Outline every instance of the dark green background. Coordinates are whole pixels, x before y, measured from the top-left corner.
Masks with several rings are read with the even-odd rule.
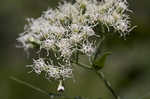
[[[27,64],[31,64],[31,59],[27,59],[23,49],[18,49],[14,46],[16,46],[16,39],[19,33],[23,32],[23,28],[25,23],[25,18],[32,17],[36,18],[40,16],[41,12],[49,7],[54,7],[53,8],[57,5],[59,0],[0,0],[0,99],[50,99],[50,98],[26,86],[20,84],[14,81],[9,79],[12,75],[22,80],[32,84],[41,88],[49,92],[56,92],[57,82],[49,82],[42,77],[40,77],[33,73],[29,74],[26,72],[30,71],[24,66]],[[141,96],[147,93],[150,93],[150,0],[128,0],[130,7],[133,11],[131,15],[132,24],[139,26],[129,34],[125,40],[119,37],[120,36],[110,37],[106,44],[106,49],[112,51],[113,55],[109,56],[105,66],[103,70],[107,78],[112,83],[113,87],[118,94],[124,99],[140,99]],[[79,96],[90,97],[87,99],[95,99],[102,96],[102,99],[113,99],[111,94],[105,87],[103,83],[94,73],[86,71],[81,68],[75,68],[75,74],[74,81],[70,80],[66,81],[66,87],[65,94],[69,96]],[[150,99],[150,94],[149,97],[143,99]]]

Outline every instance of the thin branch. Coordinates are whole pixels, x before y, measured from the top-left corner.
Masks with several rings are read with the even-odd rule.
[[[51,99],[54,99],[56,97],[62,97],[60,98],[65,99],[67,97],[63,96],[62,95],[62,94],[49,93],[35,86],[30,84],[15,77],[11,76],[10,79],[16,81],[16,82],[29,87],[37,91],[42,93],[43,94],[44,94],[48,96],[50,96]],[[68,99],[70,98],[68,98],[67,96]]]
[[[27,86],[33,89],[46,95],[48,95],[50,94],[45,91],[39,88],[28,83],[19,79],[15,77],[11,76],[10,79],[15,81],[19,83]]]
[[[15,77],[11,76],[10,79],[14,81],[16,81],[16,82],[29,87],[33,89],[46,95],[50,96],[50,99],[58,98],[58,97],[62,99],[78,99],[75,97],[71,97],[65,96],[61,94],[51,93],[49,93],[37,87],[30,84]],[[85,98],[80,98],[83,99]]]

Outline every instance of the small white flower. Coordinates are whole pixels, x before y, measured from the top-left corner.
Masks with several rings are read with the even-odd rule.
[[[81,6],[85,6],[86,7],[88,5],[89,1],[87,0],[76,0],[77,3]]]
[[[61,26],[50,26],[50,32],[55,34],[56,36],[60,36],[64,35],[65,31],[66,31],[65,28],[64,28]]]
[[[31,38],[35,38],[33,36],[33,34],[28,34],[22,33],[18,39],[17,37],[17,41],[21,43],[21,45],[17,47],[23,47],[25,51],[26,50],[27,51],[29,49],[34,47],[35,46],[31,43],[31,41],[32,43]],[[39,43],[39,41],[36,42]]]
[[[46,72],[48,79],[52,78],[56,79],[60,79],[61,77],[61,75],[59,73],[59,67],[55,67],[51,65],[48,65],[48,70],[47,68]]]
[[[72,78],[72,67],[67,64],[66,63],[66,67],[65,65],[63,66],[61,65],[60,71],[59,71],[61,76],[65,79],[66,78]]]
[[[114,17],[110,14],[106,15],[101,17],[101,18],[104,23],[104,24],[113,25],[113,24],[115,21]]]
[[[50,78],[57,79],[55,80],[61,79],[65,80],[67,78],[71,78],[72,76],[72,69],[70,66],[69,67],[67,63],[65,66],[61,65],[59,66],[49,65],[48,64],[46,68],[47,68],[45,71],[48,78],[48,79]]]
[[[127,33],[129,29],[129,24],[127,20],[121,20],[117,22],[116,23],[116,28],[117,30],[123,32],[121,33],[125,35],[126,31]]]
[[[81,28],[81,25],[77,24],[71,24],[70,28],[72,32],[79,32]]]
[[[46,11],[44,11],[42,17],[46,19],[47,21],[48,19],[50,24],[56,23],[55,22],[57,18],[57,14],[59,14],[59,12],[57,10],[49,9]]]
[[[95,34],[94,30],[89,26],[83,26],[83,30],[82,28],[83,34],[84,34],[89,37],[92,36],[96,35]]]
[[[41,46],[41,48],[45,48],[45,49],[49,50],[55,47],[55,40],[51,39],[47,39],[44,41],[42,41]]]
[[[119,1],[115,3],[115,4],[117,8],[116,10],[121,11],[122,14],[125,10],[129,10],[128,9],[127,1],[125,0],[117,0]]]
[[[98,10],[98,6],[94,4],[90,3],[89,3],[86,8],[87,9],[85,15],[90,17],[90,21],[93,23],[97,21],[99,15]]]
[[[61,49],[61,56],[65,58],[65,59],[69,59],[70,58],[72,54],[72,50],[68,48],[63,48],[65,49]]]
[[[49,28],[50,26],[49,22],[42,17],[41,17],[37,19],[31,19],[33,18],[29,19],[28,19],[30,27],[30,32],[34,33],[38,33],[37,34],[42,32],[43,33],[48,33],[49,32]]]
[[[57,46],[61,49],[65,48],[69,48],[71,45],[69,41],[69,39],[65,38],[61,39],[61,40],[57,42]]]
[[[72,35],[71,33],[70,41],[73,43],[81,43],[79,42],[85,38],[83,36],[85,35],[81,33],[73,33]]]
[[[87,56],[91,56],[95,51],[95,47],[94,49],[93,44],[89,43],[85,44],[83,44],[82,47],[81,51],[87,55]]]
[[[33,60],[33,63],[32,67],[34,71],[38,74],[39,74],[43,71],[44,71],[46,65],[44,59],[40,58],[36,60]]]
[[[117,20],[121,19],[121,15],[115,11],[112,13],[112,17],[113,16],[115,20]]]
[[[66,16],[70,18],[75,15],[78,15],[79,13],[78,9],[73,5],[70,3],[68,3],[64,2],[64,5],[61,5],[58,7],[61,13],[62,13]]]
[[[71,54],[72,56],[72,50],[71,49],[72,45],[70,43],[69,39],[62,39],[55,44],[59,47],[59,51],[61,52],[61,56],[62,56],[67,59],[70,58]]]

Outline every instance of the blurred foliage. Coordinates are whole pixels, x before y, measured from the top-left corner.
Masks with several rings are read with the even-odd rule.
[[[9,79],[12,75],[22,80],[30,83],[40,88],[49,92],[56,92],[57,82],[50,82],[43,78],[33,73],[28,73],[26,72],[31,71],[24,67],[27,64],[31,64],[31,59],[27,59],[24,53],[23,49],[18,49],[14,46],[16,46],[16,39],[19,33],[23,32],[23,28],[25,23],[26,23],[25,18],[32,17],[36,18],[40,15],[42,11],[52,7],[53,9],[57,5],[59,0],[0,0],[0,99],[50,99],[50,98],[30,88],[13,81]],[[139,26],[131,32],[129,36],[124,39],[119,36],[111,37],[105,42],[105,49],[110,51],[113,53],[108,58],[106,62],[106,66],[102,70],[106,75],[107,79],[111,82],[116,92],[124,99],[138,99],[145,94],[150,92],[150,76],[149,78],[150,72],[150,12],[150,0],[129,0],[130,8],[134,11],[131,14],[133,25]],[[106,88],[103,83],[94,73],[86,71],[81,68],[73,67],[75,68],[74,73],[75,71],[74,79],[66,81],[65,83],[66,90],[64,94],[68,96],[77,96],[90,97],[87,99],[92,99],[100,97],[104,97],[101,99],[113,99],[112,95]],[[81,57],[81,61],[86,61],[86,58]],[[150,99],[148,96],[144,99]]]

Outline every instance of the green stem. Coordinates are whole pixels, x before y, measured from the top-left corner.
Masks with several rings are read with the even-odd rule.
[[[78,63],[77,65],[85,69],[92,71],[96,73],[96,75],[98,75],[100,79],[102,79],[105,85],[115,98],[116,99],[120,99],[120,98],[115,92],[110,83],[105,77],[103,72],[100,72],[100,73],[94,69],[92,68],[88,68],[90,67],[82,63]]]
[[[102,79],[105,85],[115,98],[116,99],[120,99],[120,98],[115,92],[111,85],[111,84],[105,77],[103,72],[101,72],[95,71],[95,73],[100,77],[98,78]]]

